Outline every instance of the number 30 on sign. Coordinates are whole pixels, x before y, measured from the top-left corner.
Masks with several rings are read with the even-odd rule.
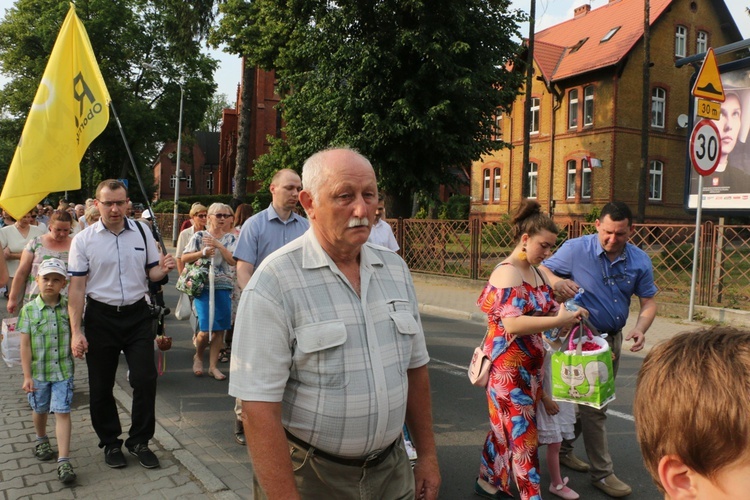
[[[719,131],[713,120],[703,119],[696,124],[691,135],[689,146],[691,162],[697,173],[703,176],[711,175],[718,166],[721,155],[721,141]]]

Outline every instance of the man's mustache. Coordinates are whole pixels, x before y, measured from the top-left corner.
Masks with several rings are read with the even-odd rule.
[[[356,227],[363,226],[369,227],[370,223],[368,218],[360,218],[354,217],[349,220],[348,224],[348,228],[352,228]]]

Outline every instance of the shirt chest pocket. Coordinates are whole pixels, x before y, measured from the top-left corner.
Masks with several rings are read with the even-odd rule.
[[[339,389],[345,387],[349,380],[345,362],[345,343],[347,339],[347,331],[343,322],[336,320],[305,325],[294,329],[294,333],[297,343],[293,356],[292,377],[309,386],[333,389]]]
[[[414,337],[420,330],[419,326],[411,312],[405,311],[393,311],[389,313],[396,332],[395,338],[399,357],[399,368],[400,372],[405,374],[408,369],[411,358]]]

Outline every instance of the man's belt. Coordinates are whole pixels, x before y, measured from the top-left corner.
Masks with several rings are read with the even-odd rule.
[[[382,463],[390,454],[396,446],[400,437],[387,447],[382,450],[375,452],[364,458],[350,458],[333,455],[316,448],[298,438],[285,429],[286,436],[288,440],[307,451],[312,451],[312,454],[335,463],[342,465],[363,468],[367,468],[374,467]]]
[[[87,300],[87,306],[93,306],[97,308],[101,309],[110,313],[131,313],[139,309],[143,308],[146,304],[145,297],[139,300],[132,304],[127,305],[115,306],[104,303],[88,297]]]

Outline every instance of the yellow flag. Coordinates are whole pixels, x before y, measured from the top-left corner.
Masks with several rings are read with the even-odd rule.
[[[51,192],[80,189],[81,184],[79,164],[88,146],[105,128],[109,120],[108,105],[110,98],[85,29],[71,5],[57,39],[33,102],[0,196],[0,205],[18,220]]]

